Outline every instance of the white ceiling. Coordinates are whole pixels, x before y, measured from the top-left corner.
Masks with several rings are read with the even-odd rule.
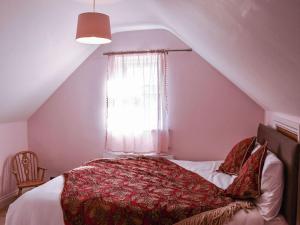
[[[113,32],[141,29],[162,28],[168,29],[179,37],[189,45],[199,54],[265,109],[300,116],[300,0],[143,0],[97,0],[97,10],[109,14],[111,18]],[[0,122],[26,120],[91,53],[95,50],[96,46],[83,45],[75,42],[74,37],[76,26],[77,15],[82,12],[91,10],[91,0],[0,0]]]

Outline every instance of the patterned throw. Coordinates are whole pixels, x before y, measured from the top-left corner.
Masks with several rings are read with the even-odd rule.
[[[131,158],[114,160],[102,159],[91,161],[83,166],[70,171],[64,174],[65,179],[65,183],[61,198],[61,203],[64,215],[64,220],[66,225],[170,225],[197,214],[229,205],[233,200],[229,197],[223,196],[223,190],[198,175],[179,166],[172,162],[162,158],[153,158],[139,157],[137,158]]]
[[[252,202],[240,201],[241,202],[237,201],[238,202],[233,202],[226,206],[212,210],[201,213],[193,216],[183,220],[173,225],[223,225],[228,223],[234,215],[236,213],[240,210],[245,210],[246,212],[254,208],[254,204]]]

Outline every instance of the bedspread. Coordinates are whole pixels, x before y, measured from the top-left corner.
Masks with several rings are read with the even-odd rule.
[[[224,191],[197,174],[183,168],[174,163],[163,158],[138,157],[114,160],[104,159],[95,160],[64,174],[65,180],[63,191],[61,195],[61,203],[63,211],[65,224],[68,225],[170,225],[196,214],[228,205],[234,200],[221,194]]]

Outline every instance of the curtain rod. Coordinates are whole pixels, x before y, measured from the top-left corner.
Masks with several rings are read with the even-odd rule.
[[[150,53],[166,53],[168,54],[170,52],[177,52],[192,51],[192,49],[190,48],[188,49],[163,49],[151,50],[147,50],[131,51],[125,51],[111,52],[107,52],[102,54],[105,55],[118,55],[129,54],[133,54]]]

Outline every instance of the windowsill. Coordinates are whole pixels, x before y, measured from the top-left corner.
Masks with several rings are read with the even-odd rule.
[[[139,154],[133,153],[117,152],[104,152],[102,157],[104,158],[113,159],[121,158],[132,157],[145,156],[149,156],[160,157],[168,159],[174,159],[174,156],[169,154],[161,154],[151,153]]]

